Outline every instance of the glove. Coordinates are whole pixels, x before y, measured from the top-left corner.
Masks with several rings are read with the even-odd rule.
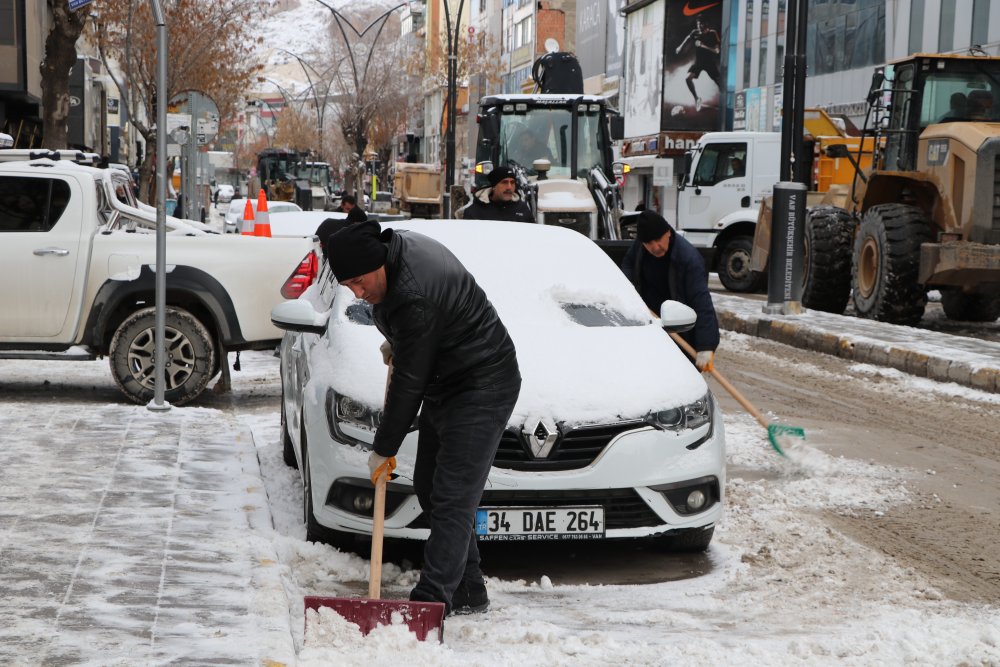
[[[714,370],[714,351],[710,350],[701,350],[696,353],[695,362],[697,369],[701,372],[710,372]]]
[[[380,350],[382,355],[383,361],[386,366],[391,365],[392,357],[392,350],[391,345],[387,339],[380,346]]]
[[[396,466],[396,462],[395,457],[384,457],[372,451],[368,460],[368,465],[370,473],[370,477],[373,485],[377,484],[377,480],[384,475],[387,480],[391,477],[392,473]]]

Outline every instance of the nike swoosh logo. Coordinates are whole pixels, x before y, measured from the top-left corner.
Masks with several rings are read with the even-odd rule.
[[[688,1],[683,8],[683,15],[689,17],[694,16],[706,10],[721,4],[722,3],[716,2],[698,7],[692,9]]]

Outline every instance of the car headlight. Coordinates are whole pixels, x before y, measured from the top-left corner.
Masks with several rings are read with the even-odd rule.
[[[358,445],[366,449],[371,449],[371,439],[381,422],[382,410],[372,408],[349,396],[338,394],[331,388],[326,391],[326,410],[328,425],[331,435],[335,439],[342,442]],[[362,433],[369,434],[369,439],[365,441],[350,434],[352,431],[358,435]]]
[[[675,408],[654,412],[647,417],[647,421],[656,428],[677,432],[696,429],[712,422],[713,409],[711,395],[709,392],[700,399],[691,403]]]

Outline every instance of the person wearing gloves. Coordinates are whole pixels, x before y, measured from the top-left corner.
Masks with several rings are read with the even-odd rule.
[[[644,210],[638,215],[637,237],[622,260],[621,269],[633,284],[649,308],[658,314],[662,303],[667,300],[679,301],[692,308],[697,314],[695,328],[680,335],[696,350],[695,366],[702,372],[713,370],[714,353],[720,342],[719,324],[708,287],[708,273],[699,252],[682,236],[677,235],[665,219],[652,210]]]
[[[414,489],[421,506],[430,518],[430,534],[424,548],[424,562],[419,580],[410,594],[410,600],[444,602],[449,613],[483,612],[489,605],[474,528],[475,516],[497,448],[520,392],[521,379],[514,344],[502,321],[473,276],[447,248],[435,240],[411,231],[381,230],[378,223],[369,221],[347,226],[330,237],[327,250],[329,264],[338,282],[372,305],[374,323],[389,344],[382,346],[383,357],[392,369],[381,422],[375,435],[368,466],[373,480],[395,467],[395,456],[419,411],[419,435],[413,477]]]
[[[513,171],[509,167],[501,166],[493,169],[487,176],[490,187],[482,189],[476,192],[469,205],[462,209],[462,218],[468,220],[496,220],[534,223],[535,219],[530,208],[525,201],[520,198],[516,192],[516,184]]]

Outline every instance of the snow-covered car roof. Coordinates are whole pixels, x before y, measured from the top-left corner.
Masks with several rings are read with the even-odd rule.
[[[523,380],[521,393],[511,424],[543,413],[570,424],[599,423],[642,417],[651,410],[666,409],[699,400],[708,390],[703,378],[664,333],[624,274],[595,243],[574,231],[548,226],[487,221],[436,220],[384,222],[383,227],[422,233],[444,243],[474,275],[497,310],[514,340]],[[361,302],[345,297],[343,286],[330,321],[333,388],[372,405],[380,405],[384,396],[384,368],[378,347],[383,339],[374,326],[364,326],[357,314]]]
[[[283,212],[269,213],[269,217],[272,236],[307,236],[314,235],[319,225],[328,218],[341,219],[346,219],[348,214],[340,212],[318,211],[291,211]]]

